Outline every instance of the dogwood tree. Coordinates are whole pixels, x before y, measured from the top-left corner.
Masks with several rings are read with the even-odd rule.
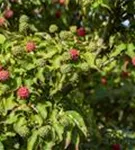
[[[86,150],[88,149],[93,150],[107,150],[134,149],[134,119],[135,97],[134,77],[135,77],[134,69],[135,65],[135,38],[134,34],[135,30],[135,2],[131,0],[51,0],[0,0],[0,89],[0,150],[18,150],[61,150],[65,149]]]

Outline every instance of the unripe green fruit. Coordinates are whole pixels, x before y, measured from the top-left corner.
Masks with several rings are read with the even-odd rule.
[[[29,20],[28,16],[24,15],[23,15],[21,16],[20,17],[19,21],[20,23],[24,22],[28,22]]]
[[[54,32],[58,31],[58,26],[54,24],[52,24],[51,26],[50,24],[49,31],[51,33],[56,33]]]
[[[60,38],[64,40],[71,38],[72,38],[72,36],[71,32],[67,31],[61,31],[60,34]]]
[[[11,50],[13,55],[16,56],[24,56],[22,55],[24,52],[23,48],[19,47],[21,46],[16,46],[11,49],[13,50]]]
[[[71,32],[76,33],[77,27],[78,26],[71,26],[70,29]]]

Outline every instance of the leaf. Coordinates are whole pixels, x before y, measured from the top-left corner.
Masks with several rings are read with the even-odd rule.
[[[28,89],[29,87],[30,89],[33,84],[33,79],[25,79],[24,83],[26,87],[27,85]],[[32,89],[31,90],[32,92]]]
[[[26,67],[27,70],[31,70],[35,68],[36,67],[35,64],[28,64]]]
[[[43,42],[39,44],[38,47],[39,49],[46,48],[47,44],[44,42]]]
[[[22,84],[22,78],[20,77],[16,77],[16,80],[17,88],[21,86]]]
[[[50,118],[53,122],[56,122],[57,120],[57,118],[56,118],[58,114],[58,110],[55,108],[54,108],[51,113]]]
[[[15,103],[14,98],[14,96],[12,95],[7,98],[3,98],[1,102],[3,107],[5,111],[6,114],[8,110],[12,110],[16,105],[17,107],[17,103]]]
[[[71,142],[72,135],[72,131],[67,131],[66,133],[66,137],[64,149],[67,149]]]
[[[2,142],[0,142],[0,150],[4,150],[4,144],[3,146]]]
[[[34,123],[40,126],[43,124],[43,120],[41,116],[36,114],[34,115],[32,115],[32,121],[34,121]]]
[[[47,53],[44,57],[44,59],[48,59],[53,57],[57,52],[56,50],[51,50],[51,51]]]
[[[131,57],[131,58],[135,56],[135,51],[134,53],[135,47],[133,43],[129,43],[128,45],[127,43],[127,49],[126,54]]]
[[[45,119],[47,118],[47,114],[46,105],[44,105],[40,103],[37,104],[37,109],[42,118]]]
[[[80,137],[78,133],[76,133],[78,132],[74,133],[73,138],[73,142],[75,145],[75,150],[79,150]]]
[[[3,44],[5,42],[6,38],[3,34],[0,34],[0,44]]]
[[[82,117],[78,112],[74,111],[66,111],[65,113],[68,117],[74,121],[78,128],[82,131],[85,136],[87,136],[87,130],[86,126]]]
[[[38,132],[36,131],[34,131],[28,140],[27,149],[28,150],[33,150],[35,146],[36,142],[38,138]]]
[[[61,67],[61,64],[62,56],[57,56],[56,58],[52,60],[53,64],[52,64],[54,69],[57,69]]]
[[[7,118],[5,122],[7,124],[12,124],[16,122],[18,118],[18,114],[17,116],[14,111],[11,113],[10,114]]]
[[[111,57],[119,55],[123,50],[126,50],[126,44],[122,43],[120,45],[116,46],[116,49],[112,52]]]
[[[72,68],[72,65],[70,64],[63,64],[65,65],[61,65],[60,68],[61,73],[65,74],[71,72]]]
[[[58,123],[56,122],[53,123],[53,128],[54,128],[56,133],[58,137],[58,141],[61,142],[63,139],[64,127]]]
[[[47,125],[45,126],[43,126],[38,129],[38,135],[42,137],[47,137],[51,128],[51,126]]]
[[[39,69],[38,70],[38,71],[36,75],[36,76],[40,81],[45,82],[44,69],[45,68],[41,68]]]
[[[15,133],[11,131],[10,133],[10,131],[8,132],[9,131],[5,132],[5,135],[4,133],[3,138],[14,137],[17,135]]]
[[[25,137],[29,132],[29,130],[27,126],[27,122],[25,118],[26,117],[22,117],[18,118],[18,119],[16,123],[14,123],[14,127],[13,125],[15,132],[16,130],[16,134],[17,132],[20,136]]]
[[[84,54],[84,58],[88,64],[91,68],[97,68],[95,64],[95,55],[89,52],[87,52]]]
[[[45,142],[45,144],[43,148],[43,150],[52,150],[52,147],[56,144],[53,142]]]
[[[45,107],[52,107],[52,103],[50,101],[46,101],[45,105],[47,106]]]

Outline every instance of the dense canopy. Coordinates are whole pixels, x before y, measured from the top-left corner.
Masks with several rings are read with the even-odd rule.
[[[71,150],[118,150],[122,149],[124,150],[135,149],[135,121],[134,117],[135,109],[135,19],[135,0],[0,0],[0,150]]]

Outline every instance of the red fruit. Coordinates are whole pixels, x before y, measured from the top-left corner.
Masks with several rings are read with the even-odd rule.
[[[79,51],[76,49],[71,49],[69,52],[72,59],[73,60],[77,60],[79,56]]]
[[[1,70],[0,73],[0,81],[5,81],[9,79],[9,75],[10,76],[8,71],[6,70]]]
[[[135,66],[135,56],[134,58],[133,56],[132,61],[133,66]]]
[[[0,17],[0,26],[3,26],[5,24],[5,20],[6,21],[4,17]]]
[[[27,52],[30,52],[35,50],[36,48],[36,44],[32,41],[28,42],[27,41],[26,48]]]
[[[4,16],[4,17],[8,19],[13,17],[14,13],[11,9],[7,9],[6,11],[5,9]]]
[[[61,16],[61,11],[56,11],[55,16],[57,17],[55,18],[60,18]]]
[[[27,99],[29,97],[30,93],[28,88],[26,87],[20,87],[17,92],[18,97],[20,97],[22,99]]]
[[[120,144],[114,144],[113,146],[112,144],[112,149],[115,150],[120,150],[121,149]]]
[[[77,35],[82,37],[86,35],[86,32],[84,28],[83,27],[79,27],[81,28],[77,29]]]
[[[65,0],[59,0],[59,4],[64,5],[65,4]]]
[[[104,77],[101,78],[101,83],[104,85],[108,84],[107,83],[107,79]]]

